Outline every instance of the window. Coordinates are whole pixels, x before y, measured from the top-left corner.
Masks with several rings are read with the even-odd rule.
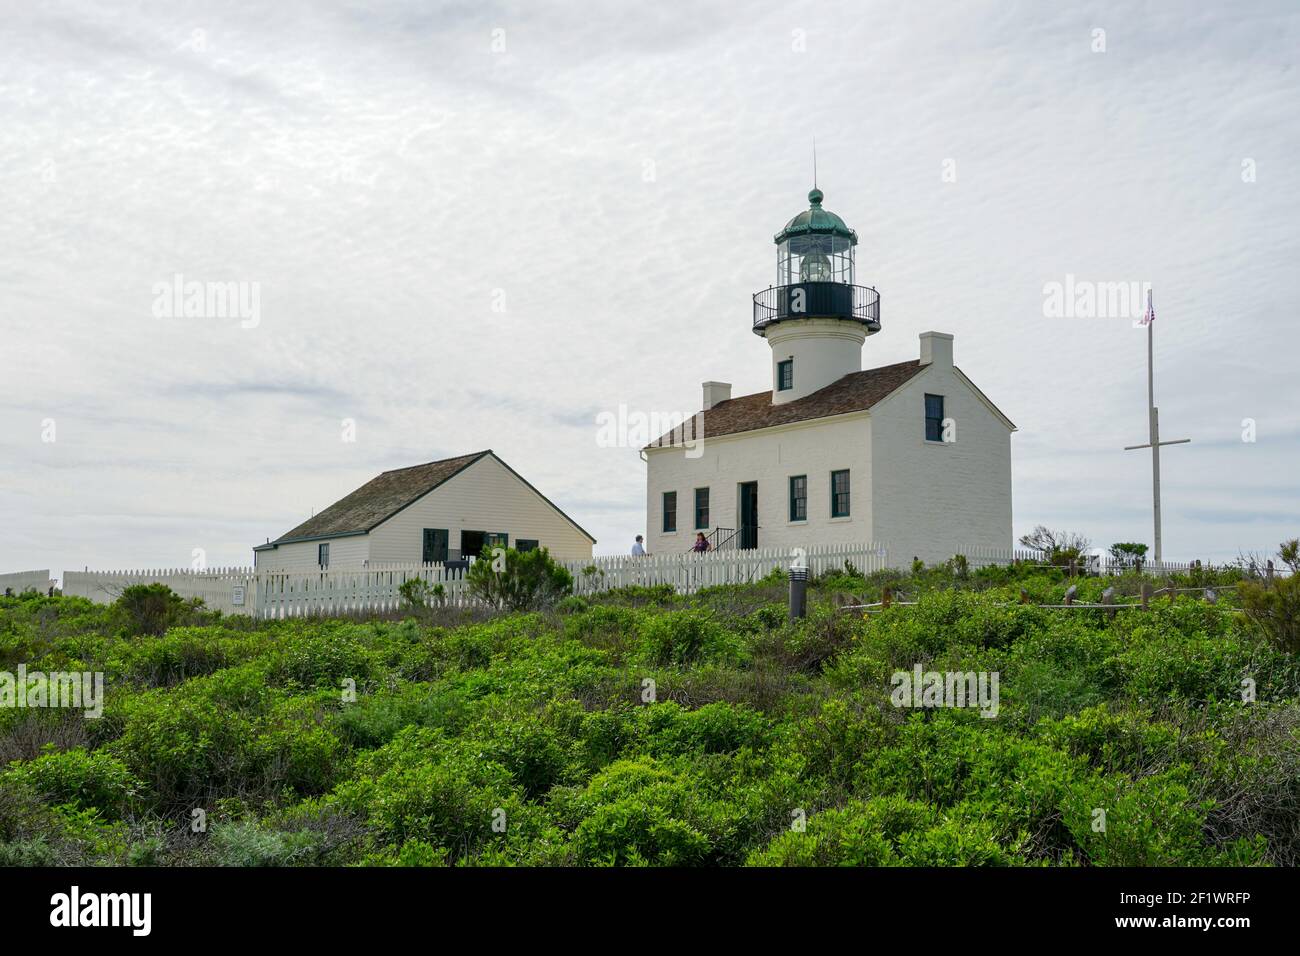
[[[484,537],[484,544],[488,549],[499,547],[504,548],[508,547],[508,533],[487,533]]]
[[[943,441],[944,401],[944,397],[939,395],[925,394],[925,436],[927,441]]]
[[[697,488],[695,491],[695,529],[707,529],[709,526],[709,488]]]
[[[677,528],[676,514],[677,496],[675,491],[663,492],[663,517],[662,530],[666,533],[676,532]]]
[[[323,570],[328,569],[329,563],[329,543],[322,543],[318,545],[318,561],[319,567]]]
[[[539,546],[539,541],[535,539],[517,539],[516,544],[516,550],[521,553],[537,550]]]
[[[807,475],[791,476],[789,482],[789,516],[791,521],[803,521],[807,519]]]
[[[850,470],[840,470],[831,472],[831,517],[846,517],[850,515]]]
[[[442,563],[448,560],[449,535],[447,529],[433,529],[425,528],[422,535],[422,562],[427,563]]]
[[[793,388],[793,359],[778,362],[777,368],[778,390],[789,390]]]

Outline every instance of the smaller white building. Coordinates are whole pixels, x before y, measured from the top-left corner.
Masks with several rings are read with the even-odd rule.
[[[525,551],[545,546],[556,560],[571,561],[591,558],[595,539],[490,450],[385,472],[275,540],[253,548],[256,571],[301,571],[363,568],[395,563],[444,562],[479,555],[485,546],[503,546]]]

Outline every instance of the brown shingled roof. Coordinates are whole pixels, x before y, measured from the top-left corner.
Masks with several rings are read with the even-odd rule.
[[[277,544],[306,539],[368,532],[388,518],[491,452],[490,450],[413,466],[386,471],[272,542]]]
[[[715,437],[860,411],[868,410],[924,369],[917,359],[849,374],[821,389],[794,401],[773,405],[771,390],[723,401],[703,412],[703,438]],[[682,433],[668,432],[646,447],[661,447],[682,443]],[[686,441],[695,440],[690,421],[684,425]]]

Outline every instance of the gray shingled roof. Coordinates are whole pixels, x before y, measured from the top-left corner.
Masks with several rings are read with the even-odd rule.
[[[286,543],[298,540],[368,532],[388,518],[491,452],[487,450],[472,454],[386,471],[275,540],[272,544]]]
[[[594,538],[506,463],[489,449],[477,453],[386,471],[275,540],[255,547],[255,551],[297,541],[368,533],[380,524],[480,459],[490,455],[556,511],[594,544]]]
[[[703,412],[703,439],[870,409],[924,369],[918,359],[849,374],[815,392],[796,400],[773,405],[771,390],[723,401]],[[670,432],[651,442],[648,448],[670,446],[683,440],[683,432]],[[685,441],[694,441],[693,421],[687,421],[683,427]]]

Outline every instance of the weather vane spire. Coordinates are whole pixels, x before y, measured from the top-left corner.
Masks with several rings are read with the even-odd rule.
[[[817,166],[816,143],[814,135],[812,144],[814,183],[814,188],[817,188]]]

